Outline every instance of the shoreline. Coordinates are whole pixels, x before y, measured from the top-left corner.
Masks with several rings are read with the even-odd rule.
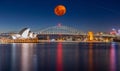
[[[46,42],[52,43],[56,43],[60,42],[65,43],[110,43],[114,41],[107,41],[109,42],[103,41],[60,41],[62,40],[56,41],[44,40],[36,40],[32,41],[34,40],[30,41],[32,40],[27,41],[23,40],[25,41],[12,40],[10,41],[5,40],[7,41],[0,41],[0,44],[4,43],[2,44],[6,43],[4,44],[11,43],[48,43]]]
[[[82,42],[90,42],[88,43],[93,42],[98,42],[99,43],[104,42],[109,43],[105,41],[51,41],[47,40],[43,41],[40,40],[39,42],[79,42],[77,43]],[[110,41],[108,42],[112,42],[114,41]]]

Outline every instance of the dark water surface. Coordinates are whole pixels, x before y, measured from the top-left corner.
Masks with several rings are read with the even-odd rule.
[[[118,43],[64,43],[58,42],[60,43],[22,43],[4,44],[0,44],[0,71],[120,71],[120,44]]]

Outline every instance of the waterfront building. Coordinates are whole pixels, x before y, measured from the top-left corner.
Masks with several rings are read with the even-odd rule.
[[[23,29],[18,33],[9,35],[11,36],[9,37],[12,39],[23,39],[36,38],[37,34],[34,33],[30,31],[30,28],[25,28]]]

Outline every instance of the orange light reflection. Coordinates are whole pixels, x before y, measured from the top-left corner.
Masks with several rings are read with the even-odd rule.
[[[89,45],[89,71],[93,71],[93,48],[92,50],[93,46],[91,42]]]
[[[59,42],[57,48],[57,71],[63,71],[63,65],[62,62],[63,64],[62,57],[62,44],[63,43]]]

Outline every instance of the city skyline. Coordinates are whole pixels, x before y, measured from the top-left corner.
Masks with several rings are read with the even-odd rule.
[[[18,31],[22,28],[29,27],[34,31],[38,31],[41,29],[48,28],[46,27],[54,26],[60,23],[60,24],[76,28],[80,30],[85,32],[90,31],[95,31],[95,32],[99,31],[110,32],[112,28],[120,29],[119,28],[120,24],[120,8],[119,10],[120,5],[118,0],[100,0],[89,0],[68,0],[47,0],[42,1],[36,0],[27,0],[9,1],[5,0],[7,1],[1,1],[0,4],[0,32],[7,32],[14,31]],[[67,10],[66,14],[60,17],[55,15],[54,12],[54,8],[60,4],[61,4],[65,6]]]

